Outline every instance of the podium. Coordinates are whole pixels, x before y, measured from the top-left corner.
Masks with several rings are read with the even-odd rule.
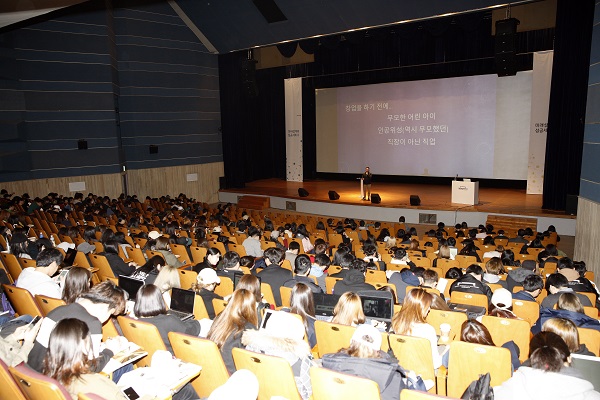
[[[365,194],[364,191],[364,178],[360,177],[356,179],[359,180],[360,180],[360,198],[363,199]]]
[[[470,181],[452,181],[452,191],[451,202],[454,203],[461,204],[474,205],[478,204],[478,197],[479,183]]]

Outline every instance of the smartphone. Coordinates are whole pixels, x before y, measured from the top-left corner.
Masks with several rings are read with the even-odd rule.
[[[135,400],[139,398],[139,396],[132,387],[130,387],[128,388],[123,390],[123,393],[131,400]]]

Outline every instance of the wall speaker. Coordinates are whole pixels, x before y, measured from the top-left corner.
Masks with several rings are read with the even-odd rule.
[[[305,189],[303,188],[299,188],[298,191],[298,195],[301,197],[305,197],[309,196],[309,192]]]
[[[566,198],[565,213],[569,215],[577,215],[578,203],[578,196],[576,195],[567,195]]]
[[[149,153],[152,154],[157,154],[158,152],[158,146],[156,145],[150,145],[149,148]]]
[[[410,195],[410,205],[413,206],[419,206],[421,203],[421,201],[418,195]]]
[[[340,198],[339,194],[335,191],[329,191],[328,193],[330,201],[331,200],[338,200]]]
[[[87,140],[82,139],[78,141],[78,149],[81,150],[87,150],[88,148],[88,144]]]
[[[516,56],[517,25],[521,22],[515,18],[510,18],[508,19],[500,20],[496,21],[495,50],[495,58],[497,74],[499,76],[507,76],[516,75],[517,71]]]
[[[258,89],[255,76],[255,73],[257,61],[253,59],[246,59],[242,61],[242,88],[245,95],[250,98],[258,97]]]
[[[376,193],[372,193],[371,196],[371,203],[375,204],[379,204],[381,203],[381,199],[380,195]]]

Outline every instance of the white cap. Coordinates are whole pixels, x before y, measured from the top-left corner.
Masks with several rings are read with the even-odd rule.
[[[148,237],[151,239],[155,240],[161,236],[163,235],[160,232],[156,231],[152,231],[148,233]]]
[[[494,291],[491,301],[496,308],[505,310],[512,307],[512,296],[511,292],[503,288],[499,288]]]
[[[378,351],[381,349],[382,337],[380,332],[376,328],[371,325],[363,324],[358,326],[352,337],[351,341],[355,341],[376,351]]]
[[[285,311],[275,311],[269,314],[271,314],[264,329],[269,335],[281,338],[290,339],[301,341],[305,335],[305,327],[301,320],[295,316]]]
[[[212,232],[215,233],[220,233],[222,232],[222,228],[219,226],[217,226],[213,228]]]
[[[209,285],[215,283],[220,283],[220,277],[218,277],[216,273],[213,269],[209,268],[204,268],[199,272],[198,276],[198,280],[200,281],[204,284]]]

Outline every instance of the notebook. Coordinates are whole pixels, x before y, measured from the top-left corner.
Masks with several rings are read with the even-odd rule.
[[[362,295],[360,295],[363,307],[363,311],[367,319],[383,322],[386,326],[386,331],[390,328],[393,315],[393,301],[391,298],[377,297]]]
[[[172,288],[171,299],[171,304],[170,309],[168,313],[176,316],[183,321],[194,318],[194,307],[196,295],[194,291],[190,290],[186,290],[178,288]]]
[[[124,290],[128,295],[129,301],[135,301],[137,294],[138,290],[144,285],[144,281],[121,275],[119,275],[118,280],[118,286]]]
[[[314,293],[313,295],[315,307],[315,316],[318,320],[331,321],[333,318],[333,312],[336,305],[340,297],[339,295],[331,294]]]

